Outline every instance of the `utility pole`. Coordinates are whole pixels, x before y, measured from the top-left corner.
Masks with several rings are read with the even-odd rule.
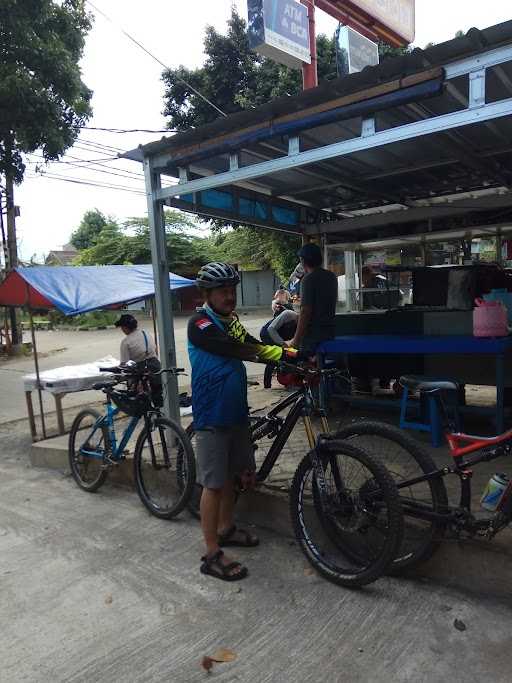
[[[6,194],[7,216],[7,249],[9,261],[6,265],[6,270],[10,271],[18,266],[17,242],[16,235],[16,228],[15,224],[16,210],[14,203],[14,186],[12,178],[6,174]],[[20,337],[17,321],[16,310],[13,306],[10,310],[11,337],[13,346],[21,344],[22,341]]]
[[[316,37],[315,22],[315,0],[300,0],[301,4],[306,6],[308,10],[308,27],[310,39],[311,60],[310,64],[304,63],[302,68],[303,80],[303,90],[305,90],[316,87],[318,85],[317,62]]]

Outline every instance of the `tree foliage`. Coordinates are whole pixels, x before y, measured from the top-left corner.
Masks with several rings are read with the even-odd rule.
[[[84,224],[95,229],[102,224],[100,231],[95,233],[87,246],[82,248],[76,262],[80,265],[103,265],[146,264],[151,262],[150,234],[147,217],[133,217],[121,224],[111,218],[107,219],[99,212],[91,211],[86,213],[80,227],[73,234],[72,241]],[[165,211],[166,237],[170,270],[182,274],[190,274],[198,270],[201,265],[215,257],[216,250],[211,240],[190,233],[190,229],[198,227],[188,221],[184,215],[176,211]],[[91,233],[84,233],[86,237]],[[79,247],[75,240],[74,245]]]
[[[245,21],[233,10],[227,26],[227,32],[224,36],[211,26],[207,27],[204,41],[205,63],[201,68],[193,70],[181,66],[177,69],[164,72],[163,79],[165,86],[165,104],[164,115],[169,117],[168,128],[184,130],[206,124],[218,118],[218,112],[189,88],[181,79],[186,81],[212,101],[227,114],[261,105],[281,95],[295,95],[302,90],[302,76],[300,71],[287,68],[270,59],[262,58],[249,48]],[[286,236],[282,233],[245,226],[234,226],[223,221],[210,222],[215,232],[216,258],[249,267],[272,268],[284,281],[297,263],[296,253],[299,245],[298,238]],[[337,77],[334,41],[325,36],[318,36],[317,41],[319,81]],[[232,227],[233,231],[218,233],[228,227]]]
[[[233,8],[225,36],[209,25],[206,29],[204,47],[206,58],[204,65],[197,69],[191,70],[181,66],[177,69],[164,71],[163,78],[165,89],[164,100],[165,104],[164,115],[169,117],[168,127],[180,131],[206,124],[218,118],[220,114],[182,81],[186,81],[227,114],[259,106],[279,96],[299,94],[302,88],[302,75],[300,71],[288,68],[272,60],[261,57],[249,48],[246,23]],[[209,222],[217,236],[215,240],[220,258],[245,266],[274,269],[282,280],[286,280],[297,263],[296,253],[299,246],[298,238],[281,233],[247,226],[232,225],[220,220]],[[336,52],[334,39],[320,34],[317,38],[318,74],[319,82],[337,78]],[[394,49],[383,44],[378,47],[382,60],[406,52],[407,48]],[[232,227],[233,231],[221,233],[227,227]]]
[[[164,115],[169,117],[168,128],[182,131],[208,123],[219,117],[219,113],[182,81],[187,82],[209,99],[226,114],[261,105],[278,96],[299,94],[302,87],[302,76],[300,71],[289,68],[269,59],[261,57],[249,48],[246,23],[233,8],[225,36],[210,25],[206,29],[204,42],[205,62],[201,68],[191,70],[182,66],[165,71],[162,77],[165,85],[164,104]],[[335,78],[337,74],[334,40],[320,34],[317,39],[319,81]]]
[[[219,232],[215,238],[216,256],[217,260],[224,260],[249,269],[266,269],[271,268],[276,273],[283,283],[287,281],[291,273],[297,264],[297,252],[300,247],[300,238],[269,230],[261,230],[244,226],[228,232]]]
[[[88,249],[94,246],[103,231],[109,226],[114,230],[119,227],[114,219],[107,217],[97,209],[90,210],[85,213],[79,226],[72,234],[70,240],[71,244],[78,250]]]
[[[47,161],[57,159],[77,138],[80,129],[91,115],[90,101],[92,93],[81,80],[79,61],[83,52],[85,37],[91,26],[90,19],[84,8],[84,0],[0,0],[0,173],[9,175],[18,183],[22,181],[25,169],[21,154],[40,150]]]

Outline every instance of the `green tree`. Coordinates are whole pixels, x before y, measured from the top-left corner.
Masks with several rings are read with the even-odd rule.
[[[225,36],[211,26],[206,27],[204,46],[206,58],[204,65],[197,69],[191,70],[182,66],[164,72],[162,78],[165,85],[164,99],[165,103],[164,115],[169,117],[168,125],[170,129],[184,130],[206,124],[219,117],[219,113],[182,81],[187,82],[227,114],[263,104],[276,97],[283,95],[293,95],[299,93],[302,87],[302,76],[300,72],[278,64],[272,60],[261,57],[249,48],[246,23],[233,8]],[[318,63],[318,73],[320,82],[337,76],[334,40],[320,34],[317,39]]]
[[[383,41],[379,41],[378,47],[379,53],[379,58],[381,63],[387,59],[395,57],[404,55],[410,52],[411,48],[410,46],[396,47],[391,46]]]
[[[259,106],[279,96],[299,94],[302,88],[302,75],[300,71],[288,68],[272,60],[261,57],[249,48],[246,23],[234,9],[228,22],[226,35],[222,35],[212,26],[207,27],[204,41],[205,63],[201,68],[191,70],[181,66],[177,69],[165,71],[162,76],[165,86],[164,103],[164,115],[169,117],[168,127],[180,131],[206,124],[218,118],[220,114],[182,81],[187,82],[227,114]],[[218,251],[217,258],[227,260],[248,267],[271,268],[285,281],[297,263],[296,253],[299,246],[299,239],[279,232],[230,224],[220,220],[209,221],[216,236],[215,241]],[[336,52],[334,39],[320,34],[317,39],[318,74],[319,82],[337,78]],[[380,60],[406,53],[409,48],[391,48],[383,43],[379,46]],[[231,232],[221,233],[227,227],[233,228]]]
[[[300,238],[296,236],[289,236],[282,233],[269,230],[262,230],[245,226],[226,232],[220,232],[215,236],[216,259],[230,262],[249,269],[257,268],[262,269],[272,268],[283,283],[287,281],[290,274],[297,264],[298,259],[296,254],[300,246]]]
[[[91,115],[90,100],[93,93],[82,83],[79,62],[83,52],[85,37],[91,26],[90,19],[84,8],[84,0],[1,0],[0,8],[0,172],[9,176],[18,184],[22,181],[25,169],[21,154],[40,150],[47,161],[57,159],[75,142],[80,129]]]
[[[207,27],[204,41],[205,63],[201,68],[193,70],[181,66],[177,69],[164,72],[163,79],[165,86],[165,115],[169,117],[168,128],[184,130],[206,124],[218,118],[218,112],[183,83],[183,79],[201,92],[227,114],[241,110],[259,106],[278,96],[298,94],[302,88],[302,76],[300,71],[287,68],[270,59],[262,58],[249,48],[245,21],[233,10],[228,23],[227,32],[224,36],[211,26]],[[215,234],[216,258],[249,267],[272,268],[283,280],[287,278],[297,263],[296,253],[299,243],[298,238],[286,236],[282,233],[235,225],[218,220],[210,222]],[[319,81],[337,77],[334,40],[322,35],[317,38]],[[232,227],[234,231],[218,234],[228,227]]]
[[[76,262],[82,265],[103,265],[146,264],[151,262],[150,236],[147,217],[135,217],[128,219],[121,227],[114,219],[109,219],[89,247],[82,249]],[[217,252],[212,239],[191,234],[190,230],[198,227],[177,211],[165,211],[166,238],[170,271],[188,275],[196,272],[201,265],[214,258]]]
[[[72,234],[70,240],[71,244],[78,250],[87,249],[95,245],[102,232],[107,228],[113,230],[120,228],[113,218],[107,217],[98,209],[94,209],[85,213],[79,226]]]

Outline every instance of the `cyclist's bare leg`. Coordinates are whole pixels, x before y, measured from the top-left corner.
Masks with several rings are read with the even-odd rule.
[[[234,513],[235,501],[234,484],[233,480],[228,480],[221,491],[220,509],[219,513],[217,533],[217,537],[224,532],[230,529],[234,523]]]
[[[234,481],[227,481],[222,491],[218,528],[218,537],[225,537],[224,545],[227,545],[226,540],[230,540],[230,544],[245,547],[253,547],[258,544],[259,540],[257,537],[245,530],[236,528],[234,521],[234,510],[236,501]],[[255,480],[255,472],[247,472],[242,475],[241,480],[245,489],[253,488]]]
[[[226,485],[221,489],[213,489],[203,488],[200,505],[201,521],[201,525],[206,546],[206,553],[209,558],[220,550],[218,540],[218,533],[220,514],[222,507],[222,501],[225,495]],[[234,561],[224,554],[221,559],[223,564],[227,565]],[[232,569],[229,573],[233,575],[239,573],[242,569],[241,565]],[[227,488],[228,494],[234,499],[233,482],[231,482],[231,486]],[[231,507],[231,520],[232,520],[234,501]]]

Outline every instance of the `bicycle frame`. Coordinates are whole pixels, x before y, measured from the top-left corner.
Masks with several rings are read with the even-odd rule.
[[[458,511],[471,512],[471,482],[473,474],[472,468],[482,462],[490,462],[501,457],[508,456],[512,453],[512,429],[496,437],[487,437],[475,436],[456,431],[448,416],[447,409],[440,394],[435,397],[439,403],[446,427],[445,436],[454,463],[454,467],[446,466],[429,473],[397,484],[399,490],[436,478],[454,474],[460,477],[461,489],[459,508],[448,506],[446,513],[436,513],[412,501],[403,500],[403,506],[411,516],[436,521],[445,521],[456,520]],[[487,529],[494,533],[492,520],[473,521],[473,529]],[[476,454],[469,458],[464,457],[472,453]]]
[[[311,419],[311,415],[314,404],[309,385],[305,385],[281,401],[255,423],[254,429],[270,421],[275,421],[279,426],[279,431],[256,475],[257,482],[261,483],[268,477],[289,437],[300,417],[302,417],[310,449],[315,449],[316,438]],[[322,430],[328,434],[329,428],[326,417],[321,410]],[[292,408],[283,420],[277,416],[288,407]]]
[[[109,443],[105,445],[106,449],[105,454],[101,454],[96,451],[92,451],[81,449],[83,454],[91,458],[103,460],[106,454],[112,461],[118,461],[122,459],[123,453],[140,419],[139,417],[132,417],[129,422],[118,445],[115,431],[114,420],[115,416],[120,412],[119,408],[113,406],[110,400],[107,400],[107,407],[106,414],[97,420],[89,436],[89,438],[99,429],[105,426],[107,427],[109,436]]]

